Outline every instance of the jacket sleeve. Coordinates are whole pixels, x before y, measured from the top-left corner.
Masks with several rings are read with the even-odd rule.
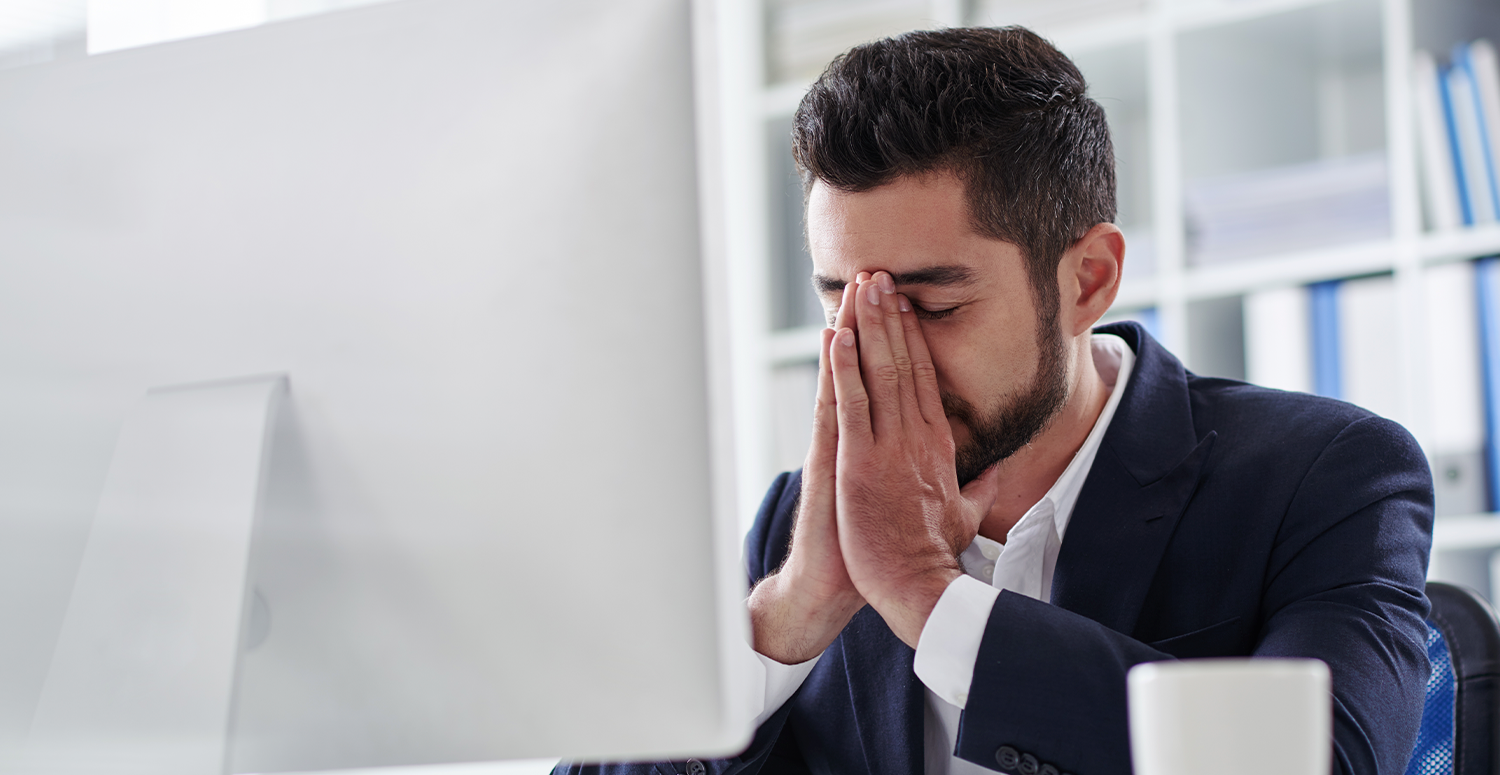
[[[776,774],[805,772],[794,746],[781,736],[791,709],[788,701],[761,725],[747,750],[733,758],[634,763],[592,764],[561,762],[553,771],[553,775],[752,775],[757,773]],[[778,569],[786,554],[800,491],[801,471],[779,474],[768,490],[746,539],[745,562],[751,586]]]
[[[1279,526],[1266,571],[1253,656],[1318,658],[1327,663],[1332,674],[1334,771],[1347,775],[1402,775],[1410,756],[1420,718],[1428,669],[1425,646],[1427,603],[1424,592],[1433,516],[1430,470],[1418,446],[1398,424],[1370,416],[1348,425],[1328,444],[1304,476]],[[1018,771],[1017,758],[1027,756],[1074,775],[1130,773],[1125,674],[1135,664],[1174,657],[1071,612],[1008,592],[1000,594],[988,620],[958,738],[958,756],[991,769]]]

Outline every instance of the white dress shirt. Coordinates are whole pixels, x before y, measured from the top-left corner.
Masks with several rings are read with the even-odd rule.
[[[919,639],[913,668],[926,687],[924,742],[926,775],[969,775],[992,771],[954,757],[961,709],[966,705],[973,671],[991,609],[1001,590],[1008,590],[1049,603],[1054,568],[1066,528],[1085,479],[1124,391],[1116,388],[1128,383],[1136,356],[1121,338],[1106,334],[1092,335],[1093,362],[1111,395],[1086,440],[1049,491],[1010,529],[1003,544],[978,535],[958,558],[966,574],[951,582],[933,609]],[[784,665],[747,648],[746,665],[762,688],[754,708],[757,727],[791,697],[817,663],[818,657],[796,665]]]

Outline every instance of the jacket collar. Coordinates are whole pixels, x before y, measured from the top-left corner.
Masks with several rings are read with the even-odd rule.
[[[1181,363],[1135,323],[1121,323],[1098,329],[1122,337],[1138,356],[1134,370],[1077,502],[1056,566],[1051,599],[1054,605],[1079,613],[1127,635],[1133,631],[1157,567],[1180,516],[1208,470],[1208,462],[1217,434],[1211,431],[1199,438],[1195,426],[1186,373]]]

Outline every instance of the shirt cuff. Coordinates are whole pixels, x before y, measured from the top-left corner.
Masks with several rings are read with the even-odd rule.
[[[801,685],[821,658],[821,655],[795,665],[786,665],[756,652],[752,651],[763,667],[765,677],[763,709],[755,716],[755,724],[757,728],[785,704]]]
[[[914,663],[914,671],[921,681],[938,697],[960,709],[966,706],[974,669],[989,616],[1000,591],[967,575],[956,578],[949,584],[933,609],[920,635]]]
[[[747,713],[755,718],[754,725],[757,729],[771,716],[784,705],[802,684],[820,659],[821,655],[796,665],[786,665],[757,652],[747,643],[743,643],[743,648],[739,649],[741,669],[752,676],[752,687],[748,695],[750,706]]]

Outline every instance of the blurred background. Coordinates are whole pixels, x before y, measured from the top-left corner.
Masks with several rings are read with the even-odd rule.
[[[957,25],[1026,25],[1053,41],[1077,63],[1109,119],[1115,145],[1120,225],[1128,238],[1124,285],[1106,320],[1136,319],[1197,373],[1341,398],[1402,422],[1418,438],[1433,464],[1439,517],[1432,575],[1494,594],[1491,562],[1500,543],[1496,421],[1500,337],[1490,256],[1500,251],[1495,206],[1500,94],[1491,40],[1500,36],[1500,4],[1479,0],[764,0],[749,49],[759,53],[742,118],[754,126],[732,163],[760,199],[750,206],[763,241],[740,254],[764,264],[759,330],[766,331],[756,356],[765,375],[766,455],[775,471],[799,466],[808,441],[821,310],[809,287],[800,188],[786,141],[797,101],[831,58],[859,42],[912,29]]]
[[[1027,25],[1052,40],[1078,64],[1109,116],[1117,157],[1120,224],[1128,242],[1124,287],[1107,320],[1138,320],[1197,373],[1340,397],[1405,424],[1433,460],[1440,518],[1432,574],[1490,591],[1500,525],[1500,281],[1489,257],[1499,253],[1500,80],[1490,40],[1500,40],[1500,5],[1491,0],[740,0],[705,4],[719,17],[710,40],[719,70],[711,77],[720,121],[713,162],[721,168],[731,266],[740,496],[746,520],[774,472],[800,466],[808,439],[821,309],[809,286],[800,189],[787,146],[791,117],[805,89],[835,55],[860,42],[913,29],[963,25]],[[381,0],[0,0],[0,69],[22,67],[361,6]]]

